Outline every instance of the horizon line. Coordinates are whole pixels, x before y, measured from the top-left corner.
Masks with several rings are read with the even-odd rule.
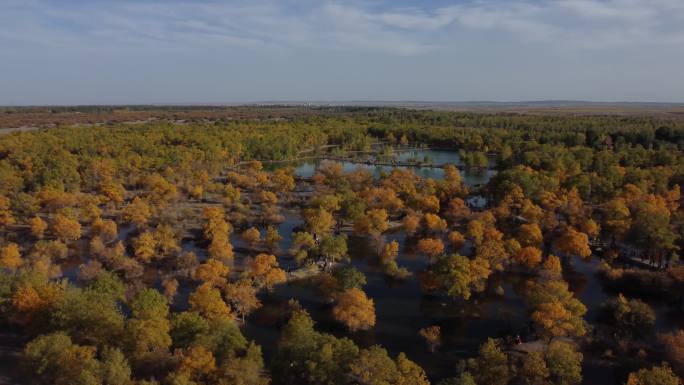
[[[480,100],[464,100],[460,101],[442,100],[366,100],[360,99],[338,100],[273,100],[226,102],[217,102],[143,103],[91,103],[55,104],[10,104],[0,105],[0,108],[34,108],[41,107],[45,108],[54,107],[62,108],[75,107],[200,107],[243,107],[276,106],[356,106],[360,107],[365,106],[371,107],[382,106],[454,106],[512,106],[516,105],[523,106],[560,106],[564,105],[571,106],[589,106],[594,105],[609,106],[613,105],[626,106],[670,106],[684,106],[684,102],[636,101],[599,101],[564,99],[514,100],[508,101]]]

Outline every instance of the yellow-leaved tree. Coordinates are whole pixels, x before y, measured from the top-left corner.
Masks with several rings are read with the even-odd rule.
[[[70,241],[74,241],[80,239],[81,235],[81,227],[80,223],[76,220],[62,213],[56,215],[53,221],[52,227],[54,232],[58,239],[62,240],[64,242]]]
[[[285,282],[287,278],[285,271],[280,268],[276,258],[274,255],[266,254],[260,254],[247,260],[247,274],[252,280],[255,286],[261,288],[265,288],[268,290],[272,290],[275,285]]]
[[[372,328],[376,322],[374,303],[372,299],[368,298],[362,290],[355,288],[350,288],[339,295],[337,303],[333,310],[333,315],[337,321],[341,322],[351,331],[364,330]]]
[[[13,271],[20,267],[23,263],[19,247],[16,243],[9,243],[1,248],[0,249],[0,267]]]
[[[46,230],[47,230],[48,226],[47,222],[42,219],[38,216],[34,216],[30,221],[29,226],[30,224],[31,233],[34,237],[38,239],[42,239]]]

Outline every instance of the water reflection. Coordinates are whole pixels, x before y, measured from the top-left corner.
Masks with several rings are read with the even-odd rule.
[[[493,277],[487,291],[470,302],[455,301],[439,296],[423,295],[416,274],[401,282],[386,278],[374,257],[376,249],[369,239],[351,236],[349,240],[350,263],[366,275],[367,283],[363,288],[375,303],[377,322],[372,330],[350,333],[340,324],[333,320],[331,314],[331,304],[320,296],[313,285],[306,282],[293,282],[277,287],[273,293],[262,295],[263,307],[250,316],[244,330],[246,336],[262,345],[267,362],[272,356],[279,336],[278,330],[286,320],[287,300],[295,297],[317,322],[316,329],[339,337],[346,336],[363,348],[380,343],[393,355],[403,352],[410,358],[421,365],[434,380],[454,374],[457,360],[469,357],[488,336],[513,336],[527,326],[527,309],[522,296],[524,278],[512,275],[505,277]],[[438,324],[442,329],[443,343],[438,352],[430,354],[424,341],[418,334],[419,329]],[[428,260],[415,254],[409,249],[403,248],[397,259],[397,263],[415,273],[427,268]],[[386,241],[397,240],[401,245],[405,245],[405,236],[401,231],[386,235]],[[289,214],[280,229],[293,228],[300,222]],[[293,263],[289,258],[280,256],[282,266],[289,266]],[[283,232],[284,237],[283,244],[290,242],[289,232]],[[504,295],[497,295],[495,289],[499,286],[503,287]]]
[[[456,151],[439,150],[414,150],[398,153],[395,159],[399,162],[405,162],[414,159],[421,160],[429,160],[429,163],[436,165],[444,165],[448,164],[461,165],[462,163],[458,154]],[[444,169],[437,167],[405,167],[383,166],[351,162],[344,162],[340,161],[344,172],[350,172],[360,168],[368,169],[377,179],[382,173],[389,173],[392,169],[397,168],[405,169],[409,168],[422,178],[443,179],[444,175]],[[320,164],[322,160],[302,160],[271,165],[271,168],[290,166],[295,168],[295,175],[305,178],[312,177],[315,173],[317,168]],[[480,170],[466,171],[462,172],[464,183],[469,186],[485,185],[497,172],[491,168],[484,170]],[[490,159],[490,165],[494,163]]]

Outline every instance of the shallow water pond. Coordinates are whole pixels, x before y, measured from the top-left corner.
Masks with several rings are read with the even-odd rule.
[[[442,165],[451,164],[458,165],[462,164],[460,157],[457,151],[440,150],[412,150],[410,151],[398,152],[395,159],[399,162],[404,162],[416,159],[421,161],[426,160],[435,165]],[[337,162],[341,164],[344,172],[350,172],[362,167],[372,172],[375,177],[379,177],[383,172],[388,173],[395,168],[408,168],[412,170],[419,176],[423,178],[443,179],[444,175],[444,169],[437,167],[406,167],[380,166],[351,162]],[[307,178],[313,176],[322,160],[301,160],[276,164],[269,166],[272,168],[290,166],[295,168],[295,175],[300,177]],[[469,186],[474,186],[486,184],[497,172],[491,169],[476,171],[464,171],[462,174],[465,184]],[[489,165],[493,164],[492,160]]]
[[[489,337],[514,337],[517,333],[526,338],[531,325],[527,307],[523,295],[529,275],[511,273],[491,276],[486,292],[467,302],[423,294],[416,274],[427,267],[428,259],[415,253],[402,231],[385,234],[385,241],[397,240],[401,246],[397,262],[399,266],[407,268],[414,274],[406,280],[398,281],[387,279],[374,258],[375,253],[373,243],[367,238],[349,236],[350,263],[366,275],[367,283],[363,289],[374,302],[376,311],[376,325],[371,330],[351,333],[332,319],[330,303],[323,299],[312,284],[307,282],[293,282],[276,287],[273,293],[262,294],[263,307],[250,316],[243,330],[247,337],[255,340],[262,346],[266,362],[271,359],[278,340],[280,327],[286,322],[287,302],[294,297],[308,311],[316,322],[316,330],[342,337],[349,337],[362,348],[380,344],[394,356],[402,352],[423,367],[433,381],[454,375],[458,361],[476,355],[478,347]],[[588,260],[574,258],[564,261],[564,275],[571,289],[588,308],[586,320],[595,324],[603,302],[617,294],[605,291],[597,272],[600,261],[597,257]],[[616,384],[612,369],[593,359],[584,361],[584,384]],[[670,312],[669,307],[664,303],[650,302],[658,317],[655,327],[658,332],[665,332],[684,327],[683,320]],[[443,344],[435,353],[430,353],[424,341],[418,334],[420,328],[438,324],[442,332]],[[295,213],[289,212],[278,230],[284,235],[280,250],[286,250],[291,242],[289,234],[302,222]],[[294,262],[290,257],[279,256],[282,268],[294,268]],[[503,294],[497,293],[499,287],[503,288]]]

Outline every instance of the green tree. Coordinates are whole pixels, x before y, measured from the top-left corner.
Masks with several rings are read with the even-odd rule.
[[[186,312],[188,311],[174,314],[171,321],[171,327],[170,334],[172,338],[174,348],[186,348],[196,341],[199,336],[208,332],[209,330],[209,322],[197,312]]]
[[[501,385],[506,385],[510,379],[510,374],[507,355],[499,348],[494,340],[489,338],[480,348],[478,357],[469,361],[469,366],[478,384]]]
[[[24,351],[23,355],[31,368],[44,382],[56,385],[97,385],[102,383],[100,371],[100,364],[95,357],[96,349],[90,346],[82,346],[74,344],[69,336],[63,332],[56,333],[40,336],[28,343]]]
[[[69,288],[56,306],[55,310],[52,314],[52,320],[57,327],[68,332],[75,340],[81,343],[102,346],[118,341],[123,332],[124,322],[124,317],[115,299],[110,293],[102,292],[92,288],[81,289],[75,288]]]
[[[353,266],[349,265],[347,266],[339,267],[333,271],[333,276],[336,280],[338,284],[338,290],[343,291],[353,288],[361,289],[366,283],[366,279],[365,275]]]
[[[453,297],[460,297],[466,300],[470,298],[471,294],[470,286],[472,282],[470,266],[470,260],[466,257],[459,255],[452,255],[450,256],[444,256],[439,259],[433,270],[438,276],[442,284],[446,289],[448,294]]]
[[[671,212],[664,201],[653,196],[650,196],[639,203],[632,224],[631,232],[633,236],[634,243],[646,251],[652,257],[659,257],[664,252],[672,250],[676,248],[675,242],[677,238],[670,224]]]
[[[217,382],[218,385],[267,385],[271,382],[264,367],[261,348],[253,342],[250,342],[248,347],[243,355],[231,357],[220,364]]]
[[[107,347],[103,350],[102,355],[100,369],[103,385],[127,385],[132,383],[131,378],[131,369],[127,360],[122,351],[116,348]]]
[[[238,325],[234,320],[225,318],[209,319],[208,329],[204,332],[198,335],[192,346],[200,346],[211,352],[219,363],[239,354],[240,352],[244,352],[248,345],[248,342],[242,334]]]
[[[345,259],[347,256],[348,251],[347,242],[347,238],[345,235],[333,236],[335,235],[330,235],[322,238],[319,245],[319,252],[321,257],[326,261],[330,263]]]
[[[575,347],[571,344],[563,341],[558,340],[553,342],[549,345],[546,356],[548,368],[554,383],[561,385],[571,385],[580,383],[582,380],[581,366],[583,357],[582,353],[576,351]]]
[[[346,382],[348,378],[350,364],[359,355],[359,350],[353,342],[346,338],[337,339],[333,336],[316,332],[313,327],[313,321],[305,311],[295,311],[282,331],[272,366],[272,376],[277,383],[286,384],[334,385]]]

